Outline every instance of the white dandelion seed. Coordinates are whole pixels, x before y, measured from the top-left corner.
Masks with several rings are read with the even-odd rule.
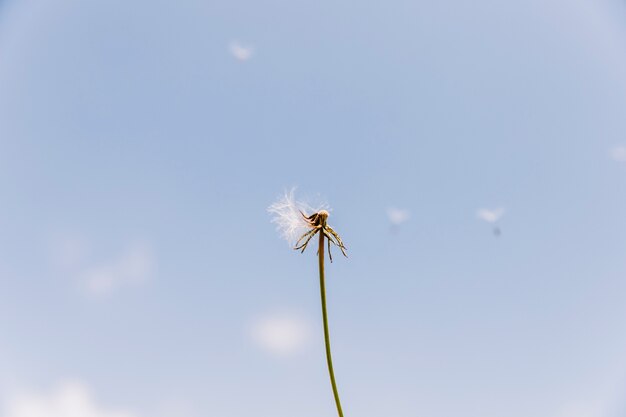
[[[409,220],[410,216],[409,210],[404,209],[400,209],[393,207],[389,207],[387,210],[387,215],[391,223],[395,226],[402,225],[400,224],[404,223]]]
[[[312,208],[311,206],[301,201],[297,201],[295,197],[295,187],[288,191],[286,191],[282,197],[267,208],[268,212],[273,216],[271,221],[276,224],[277,230],[280,234],[290,245],[294,245],[301,236],[311,228],[310,224],[306,220],[303,215],[309,215],[318,211],[326,208],[326,204],[320,204],[317,209]]]
[[[252,56],[254,51],[251,46],[245,46],[236,41],[232,41],[229,45],[230,52],[234,58],[238,60],[243,62],[249,60]]]
[[[488,209],[479,209],[477,212],[477,217],[489,223],[495,223],[503,216],[505,211],[504,208],[497,208],[492,210]]]

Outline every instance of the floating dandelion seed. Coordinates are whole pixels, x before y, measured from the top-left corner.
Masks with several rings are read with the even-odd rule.
[[[232,41],[229,46],[229,49],[234,58],[238,60],[243,62],[248,60],[252,57],[253,53],[253,48],[248,46],[244,46],[240,44],[240,43],[236,41]]]
[[[481,219],[493,225],[493,232],[494,236],[499,237],[502,233],[500,228],[498,227],[497,222],[501,219],[505,212],[504,208],[499,207],[495,209],[489,210],[491,209],[479,209],[477,212],[477,216]]]
[[[489,223],[494,223],[498,221],[504,214],[504,208],[499,208],[493,209],[479,209],[477,212],[477,216],[481,219]]]
[[[295,189],[292,189],[267,209],[273,215],[272,222],[276,224],[281,235],[297,250],[304,252],[310,241],[315,235],[319,234],[318,259],[320,282],[320,287],[327,365],[334,397],[339,417],[343,417],[343,412],[341,406],[333,368],[330,344],[330,339],[326,303],[325,277],[324,270],[324,239],[327,239],[329,258],[332,263],[332,256],[330,252],[331,243],[339,248],[343,255],[347,257],[346,249],[340,237],[327,223],[329,213],[325,206],[313,211],[309,206],[295,199]]]
[[[398,226],[404,223],[409,220],[410,216],[410,211],[405,209],[400,209],[393,207],[389,207],[387,210],[387,215],[389,220],[394,226]]]

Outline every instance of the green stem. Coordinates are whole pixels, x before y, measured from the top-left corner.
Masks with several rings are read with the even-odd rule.
[[[336,405],[339,417],[343,417],[343,415],[336,383],[333,368],[330,344],[330,340],[328,322],[326,303],[325,276],[324,273],[324,233],[320,233],[318,254],[319,260],[320,286],[322,308],[326,355],[328,368],[333,392]]]

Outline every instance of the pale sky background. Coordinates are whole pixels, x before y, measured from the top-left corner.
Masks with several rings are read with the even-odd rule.
[[[442,1],[237,1],[3,0],[0,4],[0,417],[321,417],[335,414],[324,358],[315,253],[296,254],[278,237],[265,209],[286,189],[296,185],[301,196],[327,201],[332,208],[330,222],[346,241],[350,259],[338,257],[328,268],[329,311],[336,372],[346,417],[626,417],[626,5],[616,0]]]

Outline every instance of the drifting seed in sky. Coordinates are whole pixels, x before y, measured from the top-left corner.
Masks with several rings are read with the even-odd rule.
[[[245,46],[236,41],[232,41],[229,46],[229,49],[232,56],[238,60],[244,62],[248,60],[252,57],[253,53],[253,48],[250,46]]]
[[[485,208],[477,210],[477,216],[484,221],[489,223],[493,225],[493,234],[497,237],[501,235],[501,230],[496,223],[501,219],[505,212],[504,208],[499,207],[494,209],[485,209]]]
[[[400,209],[393,207],[389,207],[387,210],[387,215],[389,220],[393,226],[398,226],[405,222],[409,220],[410,216],[409,210],[404,209]]]

